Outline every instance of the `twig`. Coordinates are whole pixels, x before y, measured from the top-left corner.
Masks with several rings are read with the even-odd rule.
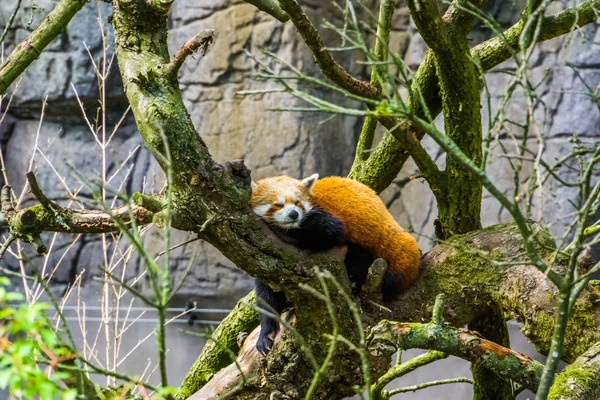
[[[434,386],[449,384],[460,383],[466,383],[473,384],[473,380],[463,377],[453,378],[447,379],[428,382],[412,386],[409,386],[392,390],[386,393],[385,396],[387,398],[394,395],[408,392],[412,392]]]
[[[164,66],[164,75],[168,78],[175,79],[179,70],[186,58],[195,52],[199,50],[202,56],[206,54],[215,37],[215,31],[212,29],[207,29],[200,32],[182,46],[179,49],[170,63]]]
[[[386,395],[382,391],[386,385],[396,379],[424,366],[439,360],[447,358],[449,355],[445,353],[437,351],[430,351],[415,357],[402,364],[396,365],[390,369],[372,386],[371,390],[376,399],[380,394],[384,399]]]
[[[46,196],[43,193],[39,186],[34,173],[30,170],[26,175],[27,180],[29,183],[31,191],[39,202],[40,202],[45,209],[49,211],[56,212],[62,208],[58,204],[51,200]]]
[[[4,255],[10,246],[16,239],[16,238],[13,234],[9,234],[8,238],[7,239],[4,243],[0,249],[0,259],[2,259]]]
[[[20,8],[22,1],[23,0],[18,0],[14,10],[13,11],[6,25],[4,30],[0,36],[0,44],[2,44],[8,31],[12,25],[17,14]]]
[[[374,99],[379,98],[379,90],[369,83],[355,78],[348,73],[341,65],[336,62],[327,50],[323,40],[314,26],[300,5],[296,0],[280,0],[280,6],[288,15],[302,37],[313,53],[316,61],[319,67],[324,74],[342,88],[354,94],[367,98]]]

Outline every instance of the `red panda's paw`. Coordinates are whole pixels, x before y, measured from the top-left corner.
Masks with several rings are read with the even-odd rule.
[[[274,341],[268,336],[267,335],[263,336],[261,331],[261,334],[258,339],[256,345],[258,352],[264,356],[266,356],[270,351],[273,345]]]

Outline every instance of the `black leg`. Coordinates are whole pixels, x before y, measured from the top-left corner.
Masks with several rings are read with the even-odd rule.
[[[257,306],[279,316],[285,307],[286,299],[284,292],[276,292],[268,286],[256,280],[256,284]],[[257,349],[260,353],[265,355],[270,351],[273,344],[273,340],[279,330],[279,321],[276,319],[264,314],[260,313],[260,333],[256,345]]]
[[[384,303],[388,303],[396,299],[399,295],[399,291],[400,277],[391,273],[389,269],[387,269],[383,277],[382,286],[382,299]]]
[[[358,245],[353,243],[349,243],[345,259],[345,264],[348,276],[352,284],[353,291],[355,294],[359,292],[366,279],[369,267],[371,266],[375,259],[369,251]]]

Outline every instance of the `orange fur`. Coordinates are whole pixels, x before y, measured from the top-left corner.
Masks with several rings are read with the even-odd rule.
[[[346,227],[349,240],[362,246],[367,249],[377,258],[383,258],[388,264],[388,269],[395,275],[399,276],[403,289],[416,279],[419,267],[421,252],[415,239],[408,233],[404,231],[394,219],[376,193],[366,185],[351,179],[339,177],[328,177],[317,180],[312,189],[313,203],[317,205],[324,210],[338,217]]]
[[[400,290],[405,288],[417,278],[421,253],[415,239],[398,225],[381,200],[373,190],[361,183],[350,179],[339,177],[328,177],[314,181],[309,180],[315,176],[302,181],[286,176],[282,176],[264,179],[253,185],[253,190],[251,204],[253,208],[263,205],[272,204],[284,193],[294,193],[296,197],[304,201],[309,200],[313,206],[317,206],[339,218],[346,227],[348,240],[360,245],[370,251],[375,258],[383,258],[388,264],[388,270],[394,275],[400,278],[401,285]]]

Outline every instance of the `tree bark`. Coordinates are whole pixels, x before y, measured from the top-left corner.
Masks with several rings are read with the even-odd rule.
[[[522,237],[514,223],[505,223],[463,235],[454,236],[445,243],[437,246],[423,257],[420,277],[391,307],[391,315],[368,301],[362,301],[363,319],[373,326],[383,319],[400,321],[404,323],[385,322],[381,323],[409,327],[411,322],[430,321],[436,297],[440,292],[445,294],[445,319],[451,326],[460,327],[470,324],[493,304],[513,318],[521,322],[524,335],[543,353],[547,353],[550,346],[553,325],[557,309],[555,298],[557,290],[547,277],[536,268],[527,264],[527,256],[522,246]],[[564,361],[572,362],[600,340],[600,290],[591,287],[584,292],[574,308],[565,343]],[[268,398],[271,388],[269,381],[259,381],[245,389],[239,388],[236,394],[242,398]],[[540,248],[548,258],[552,257],[553,242],[549,232],[534,223],[536,239]],[[286,359],[286,368],[278,371],[277,380],[298,382],[296,375],[303,366],[295,359]],[[372,353],[379,366],[370,374],[374,380],[389,366],[391,351],[386,357]],[[534,364],[518,363],[512,373],[528,375],[534,369],[538,380],[542,367],[536,367],[529,372],[518,370]],[[236,365],[229,365],[225,374],[236,382],[229,382],[232,388],[240,382],[232,378]],[[478,362],[478,357],[483,357],[482,353],[472,352],[469,359],[484,368],[490,367]],[[448,351],[448,347],[440,342],[426,347],[432,350]],[[342,398],[348,394],[343,390],[328,393],[330,399]],[[268,355],[268,365],[279,365],[278,355]],[[292,398],[303,398],[303,391],[294,394],[286,393]],[[503,264],[496,261],[506,257],[513,261],[509,264]],[[285,342],[294,339],[284,334],[282,346],[288,346]],[[560,260],[552,265],[558,272],[562,268]],[[262,358],[252,358],[252,363],[263,363]],[[585,270],[587,264],[582,264],[581,268]],[[411,342],[416,347],[425,347]]]

